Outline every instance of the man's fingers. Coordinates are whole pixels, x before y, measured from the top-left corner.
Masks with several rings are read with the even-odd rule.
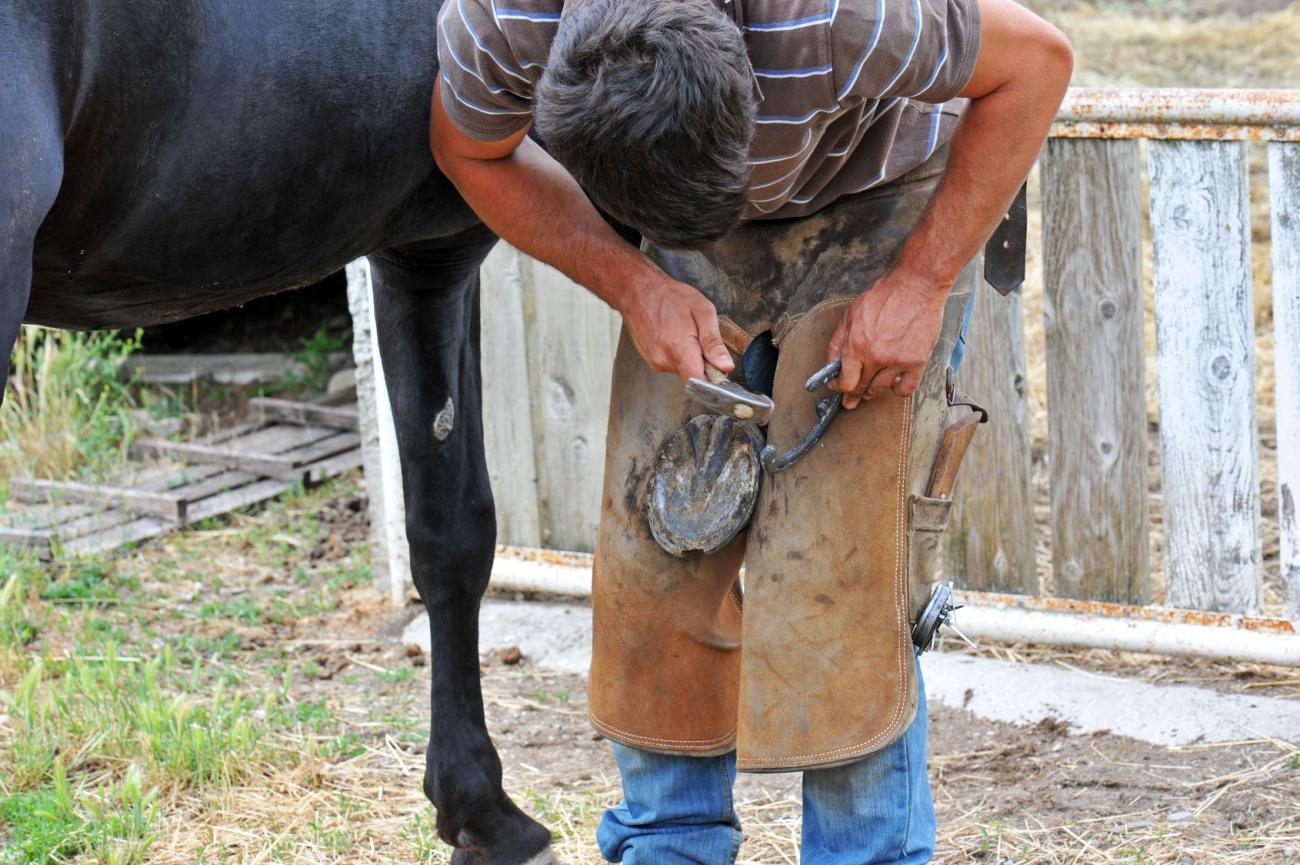
[[[727,351],[727,343],[723,342],[723,336],[718,327],[718,316],[695,315],[695,326],[698,330],[699,349],[707,362],[713,364],[724,372],[730,372],[737,367],[731,358],[731,351]]]
[[[854,357],[841,356],[841,369],[840,374],[829,382],[828,387],[835,391],[846,394],[852,394],[858,387],[862,372],[862,362]]]
[[[868,399],[872,398],[893,388],[897,382],[901,380],[905,373],[904,369],[897,367],[888,367],[878,370],[864,391]]]
[[[691,339],[674,346],[674,367],[679,376],[684,379],[705,377],[704,358],[700,344],[696,339]],[[715,362],[713,366],[720,366]],[[730,357],[727,361],[730,365]]]
[[[839,376],[830,382],[829,387],[834,390],[844,394],[842,402],[844,408],[851,409],[856,407],[861,398],[859,390],[863,367],[861,361],[855,358],[840,356],[841,370]]]
[[[846,325],[848,312],[846,310],[846,318],[842,320],[840,324],[828,343],[826,362],[828,364],[840,359],[844,354],[843,350],[846,334]]]
[[[920,370],[914,370],[903,374],[901,378],[897,379],[893,386],[893,390],[896,395],[900,397],[907,397],[913,394],[919,386],[921,380],[922,374]]]
[[[716,311],[710,306],[704,309],[692,310],[692,316],[696,326],[698,342],[703,358],[724,373],[730,373],[734,368],[734,362],[722,338]]]

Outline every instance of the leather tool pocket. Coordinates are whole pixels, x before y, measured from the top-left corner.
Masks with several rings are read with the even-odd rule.
[[[945,430],[932,469],[925,495],[911,495],[908,506],[908,597],[909,621],[914,624],[918,619],[928,600],[932,586],[941,579],[944,554],[943,538],[951,520],[952,494],[957,474],[978,425],[986,415],[981,409],[949,425]]]
[[[931,586],[940,580],[944,556],[944,534],[950,523],[953,500],[946,498],[935,498],[913,494],[909,499],[908,528],[908,555],[909,559],[908,584],[909,622],[915,624],[929,597]]]

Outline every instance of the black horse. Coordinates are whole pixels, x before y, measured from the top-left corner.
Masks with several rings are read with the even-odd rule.
[[[500,762],[485,727],[477,654],[477,615],[492,563],[495,521],[482,440],[478,351],[478,268],[496,240],[437,170],[427,145],[430,108],[437,70],[436,21],[440,0],[113,0],[0,0],[0,383],[7,377],[9,353],[21,322],[76,328],[136,327],[185,318],[319,280],[358,256],[369,256],[375,275],[375,315],[402,463],[413,575],[429,613],[432,632],[432,724],[424,790],[436,807],[439,836],[457,848],[456,863],[506,865],[549,858],[547,829],[521,812],[502,790]],[[446,437],[432,435],[435,415],[451,399],[456,424]]]

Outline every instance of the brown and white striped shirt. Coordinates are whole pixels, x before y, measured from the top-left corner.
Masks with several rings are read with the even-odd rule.
[[[749,157],[751,173],[745,219],[789,218],[813,213],[838,198],[890,182],[921,164],[950,138],[965,101],[956,98],[973,73],[980,43],[979,0],[747,0],[715,0],[733,17],[744,33],[755,81],[758,115]],[[438,19],[442,102],[449,117],[466,135],[481,140],[500,140],[530,125],[533,92],[544,70],[564,0],[445,0]]]

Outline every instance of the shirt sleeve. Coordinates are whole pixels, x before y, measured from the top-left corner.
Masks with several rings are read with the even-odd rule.
[[[483,5],[483,0],[445,0],[439,15],[438,49],[442,105],[447,115],[461,132],[474,139],[485,141],[501,140],[529,126],[532,120],[533,82],[516,58],[506,38],[496,25],[491,10]]]
[[[901,97],[931,103],[943,103],[956,97],[971,79],[980,48],[980,12],[978,0],[841,0],[830,31],[837,100],[855,97],[871,100]]]

